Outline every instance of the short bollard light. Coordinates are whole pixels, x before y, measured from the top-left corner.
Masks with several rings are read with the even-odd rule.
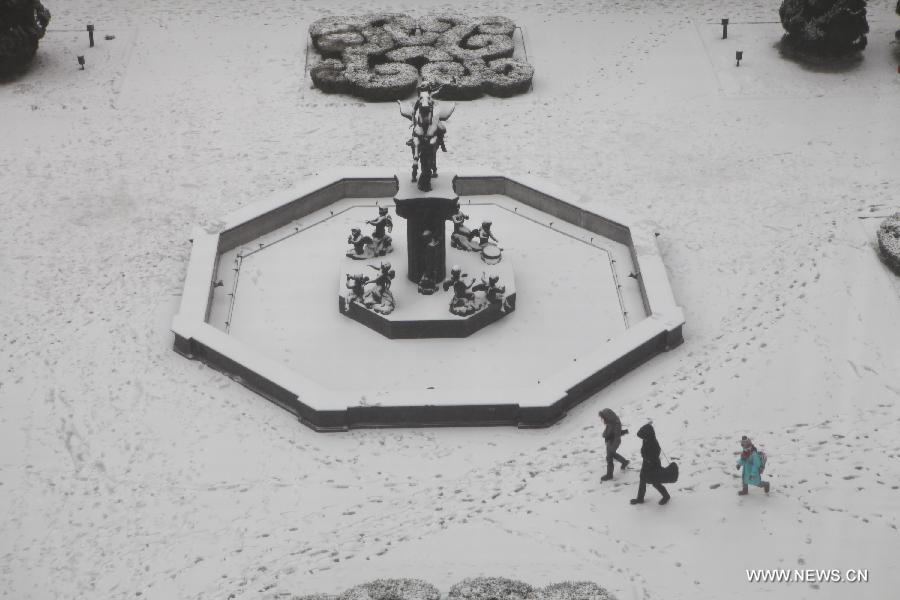
[[[729,22],[729,18],[723,18],[721,19],[722,31],[722,39],[727,39],[727,30]]]
[[[81,70],[84,70],[85,60],[84,56],[82,55],[77,55],[77,60]]]
[[[89,43],[90,47],[94,47],[94,25],[92,24],[88,24],[87,27],[87,31],[89,35]]]
[[[736,66],[740,67],[740,62],[742,59],[743,52],[739,50],[737,50],[735,55],[736,59]]]

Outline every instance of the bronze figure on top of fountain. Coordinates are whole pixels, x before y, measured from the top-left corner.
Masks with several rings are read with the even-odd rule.
[[[455,103],[441,104],[435,101],[434,97],[440,90],[427,82],[418,87],[418,98],[414,104],[398,101],[401,114],[412,122],[412,137],[407,142],[412,151],[412,182],[418,182],[418,189],[422,191],[431,191],[431,178],[437,177],[436,152],[439,146],[445,153],[444,137],[446,133],[445,121],[451,116],[455,108]]]

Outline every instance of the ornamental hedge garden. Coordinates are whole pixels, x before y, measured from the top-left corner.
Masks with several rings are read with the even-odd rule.
[[[383,101],[407,98],[414,92],[420,79],[441,85],[440,97],[444,99],[474,99],[484,94],[505,97],[529,91],[535,70],[528,62],[513,58],[515,22],[501,16],[471,18],[463,15],[441,14],[415,18],[401,13],[379,13],[360,16],[336,16],[319,19],[310,26],[309,33],[320,60],[310,68],[310,76],[315,86],[324,92],[350,94],[372,101]]]

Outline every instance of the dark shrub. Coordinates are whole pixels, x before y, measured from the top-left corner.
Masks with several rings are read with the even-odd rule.
[[[877,235],[880,254],[886,264],[900,276],[900,213],[896,213],[883,221],[880,226]]]
[[[44,35],[51,16],[49,11],[37,0],[0,0],[0,77],[9,77],[23,71],[35,56],[38,46],[38,42]]]
[[[781,43],[784,49],[802,56],[815,57],[844,57],[861,51],[866,47],[869,28],[866,18],[866,0],[783,0],[779,13],[781,21],[786,33]]]

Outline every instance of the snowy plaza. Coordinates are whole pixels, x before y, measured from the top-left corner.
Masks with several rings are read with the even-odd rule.
[[[895,554],[900,545],[900,279],[877,256],[878,223],[900,209],[900,78],[894,2],[868,2],[868,45],[859,61],[832,68],[807,66],[779,54],[778,1],[560,2],[311,1],[47,2],[53,17],[28,72],[0,83],[0,270],[0,599],[282,599],[339,592],[378,578],[420,578],[445,591],[466,577],[506,577],[538,587],[561,581],[593,581],[621,600],[887,599],[900,584]],[[339,169],[406,175],[409,127],[394,103],[321,92],[310,81],[309,23],[328,16],[387,10],[417,15],[448,10],[475,16],[503,14],[517,23],[516,52],[534,66],[533,88],[523,94],[458,101],[439,160],[443,173],[496,173],[523,181],[553,182],[576,207],[600,215],[628,215],[651,239],[684,322],[682,340],[608,379],[547,427],[396,427],[317,432],[231,374],[172,351],[199,232],[225,232],[231,219]],[[217,254],[204,320],[218,330],[302,373],[313,384],[373,405],[397,397],[428,405],[428,393],[486,402],[501,396],[530,401],[536,386],[649,317],[629,248],[496,195],[459,194],[473,224],[492,218],[517,295],[514,312],[463,339],[391,340],[340,314],[338,296],[353,265],[344,255],[349,227],[373,217],[381,198],[351,196]],[[681,465],[670,504],[633,506],[641,455],[637,429],[651,420],[666,458]],[[742,476],[734,468],[744,434],[766,449],[771,492],[737,496]],[[868,582],[749,582],[749,569],[865,570]],[[635,465],[600,483],[606,468],[600,409],[614,409],[628,430],[618,451]],[[395,216],[393,263],[405,254],[405,225]],[[421,310],[412,291],[404,311],[398,286],[398,317]],[[474,278],[483,276],[474,253],[463,266]],[[96,47],[88,47],[85,22],[96,26]],[[238,282],[229,265],[244,261]]]

